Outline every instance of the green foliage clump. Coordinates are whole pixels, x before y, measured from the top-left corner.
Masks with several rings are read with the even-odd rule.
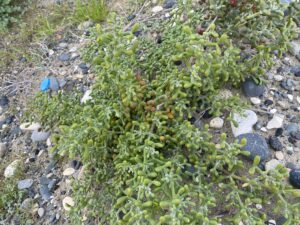
[[[107,5],[105,0],[87,0],[89,1],[83,0],[77,0],[75,6],[74,19],[80,21],[84,21],[89,19],[95,22],[100,22],[104,21],[108,13]]]
[[[209,109],[211,114],[218,115],[227,111],[238,110],[241,106],[236,96],[226,98],[222,97],[222,88],[236,86],[248,76],[260,76],[271,63],[270,52],[276,48],[257,39],[248,47],[238,42],[246,37],[237,37],[235,24],[249,16],[247,12],[235,7],[236,14],[230,11],[231,5],[226,1],[210,1],[198,10],[187,5],[179,5],[178,10],[173,12],[171,19],[155,24],[151,20],[144,24],[135,24],[130,31],[123,31],[124,25],[113,18],[105,30],[98,26],[94,32],[95,42],[88,50],[87,59],[92,59],[98,70],[98,78],[92,88],[92,99],[85,104],[80,105],[78,96],[72,97],[62,93],[50,98],[42,94],[35,100],[33,112],[40,121],[49,126],[59,125],[60,132],[52,137],[56,144],[53,150],[59,150],[60,154],[71,157],[80,156],[85,166],[84,181],[74,182],[74,197],[77,204],[71,213],[74,224],[79,224],[83,215],[93,218],[101,224],[170,224],[174,225],[191,224],[215,225],[219,223],[226,224],[263,224],[274,214],[285,216],[287,220],[286,224],[299,224],[299,202],[292,200],[299,197],[299,192],[282,181],[287,177],[287,170],[280,166],[269,172],[258,169],[259,158],[255,159],[252,166],[246,167],[241,157],[248,154],[240,150],[242,143],[228,143],[226,133],[214,138],[206,125],[201,130],[191,123],[194,113]],[[283,41],[278,43],[276,50],[284,51],[287,47],[287,42],[293,35],[294,24],[291,16],[284,17],[279,13],[285,32],[276,33]],[[269,7],[279,7],[278,1],[268,1],[271,5],[257,5],[258,19],[266,19],[262,26],[253,26],[251,32],[256,33],[264,32],[265,28],[275,28],[268,17],[264,17],[263,10]],[[225,21],[224,9],[232,16],[231,20]],[[265,210],[258,210],[254,204],[261,204]],[[136,37],[141,29],[144,35]],[[272,210],[267,206],[273,202]]]
[[[11,0],[1,0],[0,3],[0,29],[4,29],[5,28],[10,24],[14,22],[17,22],[17,20],[15,16],[16,14],[21,12],[21,8],[20,7],[13,4],[14,2]]]
[[[20,206],[26,195],[27,194],[23,191],[18,190],[17,186],[17,182],[23,175],[23,174],[19,166],[16,171],[14,176],[1,181],[0,184],[0,221],[3,221],[2,222],[11,216],[15,215],[19,215],[21,213],[20,208]]]

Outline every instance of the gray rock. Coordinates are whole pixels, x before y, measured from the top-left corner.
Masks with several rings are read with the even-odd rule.
[[[31,209],[33,203],[33,199],[31,198],[26,198],[21,204],[20,208],[23,210],[26,210]]]
[[[17,169],[20,164],[20,161],[18,160],[16,160],[14,161],[6,167],[6,168],[4,172],[4,176],[7,178],[14,176]]]
[[[40,218],[44,216],[45,212],[44,208],[39,208],[38,210],[38,214]]]
[[[244,138],[247,140],[247,144],[241,148],[244,150],[250,152],[250,156],[249,157],[252,161],[257,155],[260,156],[261,162],[263,162],[267,160],[269,156],[269,150],[268,145],[264,137],[254,133],[249,133],[245,134],[241,134],[236,138],[240,141],[239,142]]]
[[[289,135],[294,132],[297,132],[298,130],[298,125],[295,123],[291,123],[285,126],[285,130],[284,131],[285,135]]]
[[[0,158],[3,158],[5,156],[7,149],[7,145],[4,143],[0,143]]]
[[[31,179],[27,179],[23,180],[20,180],[18,183],[18,189],[20,190],[27,189],[31,187],[33,183],[33,180]]]
[[[47,139],[50,135],[50,133],[48,132],[40,132],[35,130],[35,132],[34,130],[31,136],[32,141],[35,142],[42,142],[47,140]]]
[[[294,90],[295,82],[291,79],[285,79],[287,80],[282,80],[280,83],[280,85],[283,89],[291,91]]]
[[[9,104],[9,100],[8,100],[7,96],[4,95],[0,97],[0,105],[1,107],[5,107]]]
[[[49,174],[52,170],[52,168],[53,170],[56,164],[56,161],[50,161],[50,162],[46,168],[45,170],[45,174]]]
[[[50,89],[53,91],[58,91],[60,87],[59,83],[56,77],[51,76],[50,78],[49,76],[50,82]]]
[[[271,136],[269,139],[269,143],[272,148],[276,151],[281,151],[283,148],[283,146],[278,137],[274,136]]]
[[[263,85],[259,85],[254,82],[251,78],[247,78],[242,84],[242,88],[245,95],[249,97],[258,97],[262,95],[265,91],[265,87]]]
[[[40,188],[40,193],[42,197],[43,200],[45,201],[49,201],[51,197],[51,193],[48,187],[49,186],[43,185],[41,185]]]
[[[292,137],[298,140],[300,140],[300,131],[295,131],[297,132],[292,132],[291,135]]]
[[[291,43],[290,41],[291,48],[289,50],[290,53],[294,56],[298,55],[300,52],[300,44],[296,41],[292,41]],[[289,4],[290,0],[280,0],[283,1],[286,3],[288,2]]]
[[[290,182],[294,187],[299,189],[300,187],[300,169],[294,169],[290,172],[289,179]]]
[[[296,77],[300,77],[300,66],[295,66],[291,68],[291,73],[293,73]]]
[[[263,126],[265,124],[261,121],[258,121],[254,126],[255,131],[256,130],[260,130]]]
[[[70,55],[66,53],[61,54],[58,58],[59,60],[65,62],[70,60]]]
[[[166,9],[169,9],[174,7],[176,3],[176,0],[165,0],[163,7]]]
[[[252,127],[256,124],[258,119],[256,113],[250,110],[244,110],[241,114],[233,113],[233,120],[237,122],[237,127],[235,127],[233,123],[231,123],[232,131],[234,136],[236,137],[242,134],[249,133],[253,132],[252,131]]]
[[[273,159],[269,161],[265,164],[265,170],[267,171],[274,170],[277,166],[281,164],[277,159]]]

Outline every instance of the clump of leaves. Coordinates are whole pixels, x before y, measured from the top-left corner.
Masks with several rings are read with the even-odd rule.
[[[218,115],[226,111],[239,109],[241,105],[235,96],[227,98],[221,97],[221,90],[226,86],[237,86],[247,76],[264,73],[264,65],[270,65],[270,56],[264,58],[266,50],[254,44],[250,59],[244,59],[245,49],[235,41],[239,39],[227,31],[225,22],[219,22],[214,15],[203,31],[198,26],[208,21],[207,15],[218,14],[217,18],[222,18],[217,9],[217,2],[211,1],[200,11],[191,11],[188,5],[184,5],[172,14],[171,19],[163,21],[156,27],[152,24],[135,24],[130,31],[124,31],[124,25],[114,18],[106,29],[98,27],[94,30],[95,42],[88,50],[87,58],[93,60],[98,70],[98,78],[92,89],[92,100],[83,105],[62,93],[53,98],[42,95],[37,98],[33,112],[39,120],[50,127],[54,125],[54,121],[47,118],[55,118],[60,130],[53,138],[56,143],[54,150],[59,150],[60,154],[71,157],[80,156],[85,166],[85,180],[74,183],[74,194],[77,204],[71,213],[74,224],[80,223],[80,214],[93,218],[101,224],[192,224],[215,225],[219,223],[226,224],[237,224],[242,221],[246,224],[264,224],[273,213],[285,216],[288,224],[297,224],[299,220],[299,203],[291,199],[299,196],[299,192],[283,182],[287,175],[286,169],[280,166],[269,172],[262,171],[257,167],[260,162],[259,158],[255,158],[251,167],[246,169],[240,156],[248,154],[240,150],[242,143],[228,143],[226,134],[221,134],[215,142],[207,126],[200,130],[191,122],[195,111],[210,109],[211,114]],[[285,50],[289,35],[281,33],[287,39],[277,48]],[[267,210],[269,202],[277,202],[272,209]],[[150,35],[154,27],[158,35],[154,38]],[[254,204],[261,204],[265,210],[258,210]],[[292,29],[294,23],[285,21],[288,28]],[[253,27],[253,32],[260,32],[261,26]],[[272,5],[277,6],[278,2],[272,1]],[[238,16],[246,16],[242,12]]]
[[[16,15],[22,11],[20,6],[15,5],[13,0],[1,0],[0,3],[0,30],[7,28],[7,26],[14,22],[18,22],[17,21]]]
[[[95,22],[100,22],[104,21],[107,16],[108,12],[107,5],[105,0],[77,0],[75,6],[74,19],[80,21],[84,21],[89,19]]]

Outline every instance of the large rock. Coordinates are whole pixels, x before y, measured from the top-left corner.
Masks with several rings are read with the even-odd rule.
[[[256,156],[260,156],[261,162],[265,161],[268,159],[269,155],[269,150],[268,145],[264,137],[263,137],[258,134],[252,133],[248,133],[246,134],[242,134],[237,137],[240,143],[241,141],[244,137],[247,141],[246,145],[242,147],[242,150],[250,152],[250,155],[249,157],[252,161],[255,157]]]
[[[20,180],[18,183],[18,189],[20,190],[27,189],[31,187],[33,183],[33,180],[31,179],[27,179],[23,180]]]
[[[4,177],[8,178],[14,176],[17,169],[20,164],[20,161],[18,160],[16,160],[14,161],[6,167],[5,171],[4,172]]]
[[[265,87],[263,85],[259,85],[254,82],[253,79],[249,78],[247,78],[242,84],[242,88],[245,95],[249,97],[257,97],[263,95],[263,94],[265,91]]]
[[[252,133],[252,129],[253,127],[256,123],[258,119],[256,113],[250,110],[246,110],[239,114],[233,113],[233,120],[237,122],[237,127],[235,127],[233,123],[231,123],[232,131],[234,136],[236,137],[242,134],[248,133]]]
[[[300,169],[295,169],[291,170],[289,177],[289,180],[292,185],[297,188],[300,188]]]
[[[268,122],[267,127],[267,129],[274,129],[281,128],[283,124],[284,119],[284,115],[280,114],[275,114],[272,119]]]
[[[35,130],[35,132],[34,130],[31,136],[32,141],[35,142],[42,142],[47,140],[50,135],[50,133],[48,132],[40,132]]]

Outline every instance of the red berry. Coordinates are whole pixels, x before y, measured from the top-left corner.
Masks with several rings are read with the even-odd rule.
[[[237,0],[230,0],[230,4],[232,7],[236,7],[237,5]]]
[[[202,35],[205,31],[204,27],[203,29],[199,24],[196,29],[196,32],[200,35]]]

